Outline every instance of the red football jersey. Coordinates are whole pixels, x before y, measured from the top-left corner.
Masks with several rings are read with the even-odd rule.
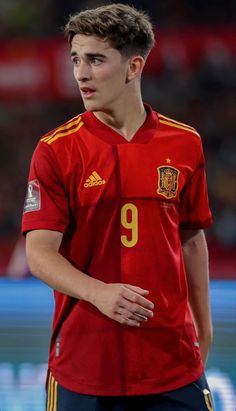
[[[147,105],[147,119],[130,142],[101,122],[90,112],[83,113],[43,137],[38,144],[32,159],[23,220],[23,232],[38,229],[49,229],[65,233],[59,252],[76,267],[89,275],[108,283],[128,283],[150,290],[148,298],[155,304],[154,317],[136,328],[128,328],[108,318],[88,302],[78,300],[55,291],[55,310],[50,348],[49,367],[56,380],[63,386],[76,392],[93,395],[133,395],[157,393],[178,388],[198,379],[203,370],[196,334],[188,305],[188,293],[179,232],[180,228],[198,229],[207,227],[212,221],[208,203],[201,139],[195,129],[154,112]]]

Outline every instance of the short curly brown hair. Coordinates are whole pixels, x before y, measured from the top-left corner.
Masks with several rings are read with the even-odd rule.
[[[77,34],[96,36],[109,41],[112,47],[120,51],[121,54],[125,56],[140,55],[146,58],[154,44],[154,35],[152,25],[148,16],[144,12],[127,5],[118,3],[116,4],[105,5],[96,8],[83,11],[70,16],[69,20],[65,27],[65,33],[71,45],[73,37]]]

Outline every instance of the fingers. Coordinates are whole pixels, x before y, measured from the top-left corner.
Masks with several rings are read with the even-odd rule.
[[[149,291],[145,289],[143,289],[137,286],[135,286],[128,284],[124,284],[124,286],[137,293],[141,295],[145,295],[149,294]]]
[[[141,317],[152,318],[153,316],[153,311],[150,310],[143,307],[136,303],[133,303],[125,299],[122,300],[122,304],[121,306],[125,308],[130,314],[130,315],[137,314],[141,319]]]
[[[122,297],[128,301],[129,301],[145,308],[151,310],[154,308],[154,304],[152,302],[141,295],[133,291],[132,290],[129,286],[128,288],[126,284],[124,288],[123,287]],[[138,288],[140,287],[136,287],[134,288]]]
[[[136,313],[135,313],[132,315],[136,318],[139,317],[137,318],[141,320],[139,321],[147,321],[148,318],[146,316]]]
[[[139,326],[141,322],[145,322],[149,319],[153,317],[153,312],[154,304],[149,300],[144,297],[141,293],[145,292],[145,294],[149,293],[149,290],[144,290],[139,287],[128,285],[130,284],[125,284],[122,291],[122,299],[119,304],[115,312],[121,315],[118,317],[118,321],[120,320],[121,323],[130,326]]]
[[[154,304],[144,296],[150,292],[139,287],[128,284],[107,284],[103,283],[102,292],[97,294],[97,298],[94,304],[101,312],[110,318],[126,326],[137,327],[143,322],[147,321],[153,317]]]
[[[119,310],[122,312],[118,313],[118,312],[114,315],[113,319],[120,323],[120,324],[131,327],[139,327],[141,322],[141,321],[145,321],[143,319],[141,320],[138,316],[134,315],[131,315],[128,311],[124,310]]]
[[[113,319],[121,324],[125,326],[134,327],[138,327],[140,326],[140,322],[139,321],[128,318],[126,318],[120,315],[121,314],[116,314]]]
[[[140,314],[136,312],[133,312],[133,313],[129,311],[123,307],[119,307],[116,313],[119,314],[125,318],[130,320],[134,320],[140,322],[146,322],[148,319],[148,317],[144,315]]]
[[[147,322],[148,320],[149,319],[153,317],[153,312],[142,307],[136,304],[132,303],[127,300],[124,299],[122,304],[125,304],[116,308],[115,315],[114,319],[124,325],[132,327],[138,327],[143,322]]]

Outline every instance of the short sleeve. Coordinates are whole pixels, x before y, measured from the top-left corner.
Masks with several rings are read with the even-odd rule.
[[[180,205],[180,228],[187,229],[202,229],[206,228],[212,224],[212,215],[209,206],[207,187],[205,167],[205,162],[202,147],[200,143],[200,158],[196,168],[186,185],[181,194]]]
[[[63,180],[55,154],[49,145],[40,141],[33,155],[30,167],[27,192],[24,205],[22,224],[22,233],[26,234],[27,231],[37,229],[48,229],[62,232],[64,233],[68,224],[69,213],[68,210],[68,203],[63,183]]]

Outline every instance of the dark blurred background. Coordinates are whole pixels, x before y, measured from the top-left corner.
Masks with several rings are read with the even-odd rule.
[[[219,326],[219,340],[222,344],[224,354],[232,355],[236,345],[235,316],[233,302],[228,306],[230,298],[236,297],[235,287],[236,270],[236,92],[236,2],[219,0],[161,0],[119,1],[147,11],[150,15],[156,31],[156,45],[147,62],[142,85],[144,100],[148,102],[158,111],[165,115],[186,123],[196,128],[202,136],[206,160],[210,202],[215,224],[206,232],[209,246],[212,289],[223,305],[213,307],[216,322]],[[41,135],[63,123],[84,109],[72,75],[72,67],[69,56],[69,47],[63,35],[63,28],[70,14],[85,8],[111,3],[107,1],[43,0],[0,0],[0,275],[4,279],[0,303],[0,313],[7,304],[9,286],[16,302],[24,310],[16,287],[16,295],[7,279],[25,278],[25,283],[14,282],[24,295],[29,295],[23,285],[34,287],[25,261],[24,242],[20,235],[21,216],[31,155]],[[44,337],[42,345],[46,347],[49,333],[49,313],[43,324],[43,338],[37,325],[38,344]],[[12,344],[11,354],[4,348],[0,361],[5,364],[11,363],[16,344]],[[21,408],[19,401],[8,410],[40,411],[39,404],[34,409],[32,404]],[[4,324],[2,334],[5,347],[10,333]],[[46,349],[39,355],[41,363],[46,360]],[[221,411],[232,411],[229,401]],[[223,315],[226,305],[229,310],[223,320],[219,315]],[[225,325],[226,317],[231,318],[230,325]],[[230,378],[236,384],[235,371]],[[223,359],[219,370],[228,373],[224,370]],[[0,378],[10,370],[2,372],[0,367]],[[220,357],[220,345],[216,349]],[[29,301],[28,310],[33,311]],[[41,305],[36,312],[41,312]],[[48,307],[52,308],[50,299]],[[219,302],[214,300],[213,305]]]
[[[143,92],[144,100],[151,103],[155,109],[166,115],[196,127],[202,136],[205,151],[211,208],[214,216],[214,225],[207,233],[209,244],[214,243],[214,249],[221,253],[225,251],[228,257],[236,247],[236,149],[236,114],[236,1],[171,0],[160,1],[133,0],[130,4],[149,12],[156,30],[156,46],[148,61],[143,81]],[[41,135],[82,111],[83,107],[72,76],[72,69],[69,57],[69,48],[63,36],[63,27],[69,15],[81,9],[109,3],[105,1],[45,0],[11,0],[0,2],[0,34],[1,42],[0,67],[0,243],[4,249],[4,255],[0,259],[0,272],[8,264],[12,249],[19,234],[21,214],[24,198],[27,175],[32,152]]]

